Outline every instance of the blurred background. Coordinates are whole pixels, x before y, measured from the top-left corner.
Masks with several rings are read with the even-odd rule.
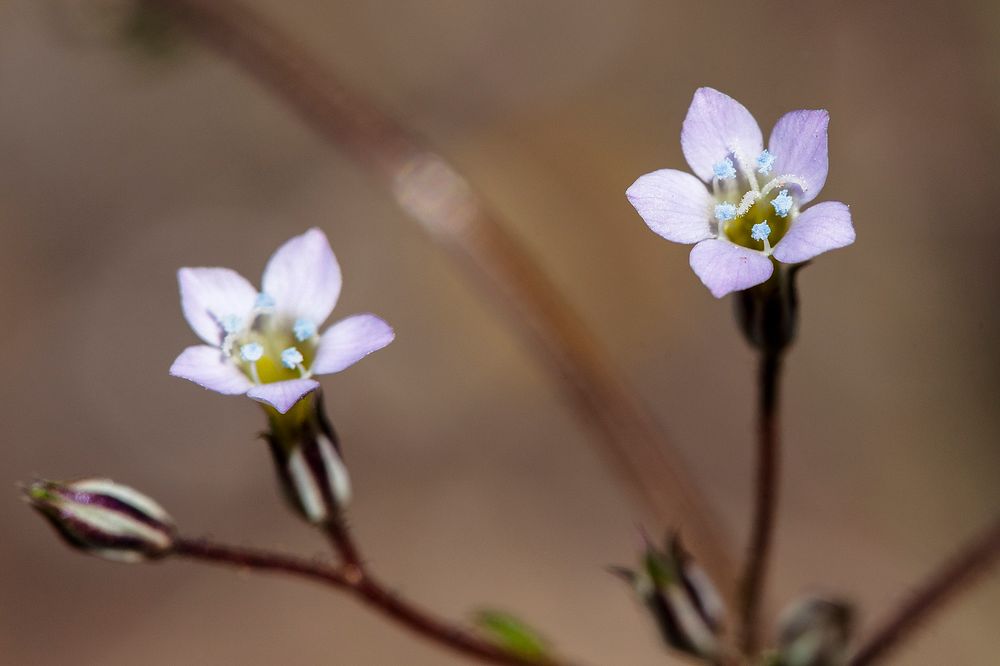
[[[347,598],[297,582],[177,563],[126,568],[70,553],[17,498],[17,480],[107,475],[157,497],[188,533],[320,555],[325,545],[281,506],[260,431],[264,417],[250,400],[217,396],[166,374],[174,355],[196,340],[180,314],[174,271],[182,265],[229,265],[256,281],[270,252],[292,235],[316,225],[328,234],[346,277],[337,315],[373,310],[396,326],[394,345],[324,383],[329,414],[342,435],[356,491],[352,522],[373,566],[404,593],[455,619],[483,606],[515,611],[567,653],[614,666],[672,663],[637,604],[603,566],[633,561],[640,511],[597,455],[594,439],[508,325],[434,242],[397,210],[383,190],[243,73],[190,40],[155,42],[156,54],[118,35],[119,3],[0,0],[0,283],[3,440],[0,455],[0,661],[4,664],[289,664],[428,665],[465,663],[387,624]],[[253,5],[442,150],[495,205],[589,324],[666,428],[716,509],[737,554],[748,532],[755,359],[733,327],[730,302],[714,300],[687,267],[687,249],[653,236],[623,197],[636,176],[660,167],[686,168],[677,138],[694,88],[710,84],[746,103],[766,132],[787,109],[824,107],[831,112],[831,173],[822,197],[851,203],[859,242],[820,259],[801,275],[802,333],[786,365],[784,488],[770,590],[776,608],[810,591],[836,593],[859,603],[866,628],[1000,506],[998,171],[1000,148],[1000,10],[995,2],[562,2],[257,0]],[[893,662],[920,665],[997,663],[1000,580],[994,575],[931,624]]]

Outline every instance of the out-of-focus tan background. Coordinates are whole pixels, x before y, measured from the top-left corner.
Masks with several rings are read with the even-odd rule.
[[[249,400],[216,396],[166,374],[174,355],[196,340],[180,315],[174,274],[183,265],[231,265],[256,280],[270,251],[311,225],[325,229],[346,274],[339,315],[370,309],[395,324],[397,342],[344,373],[324,380],[329,410],[343,437],[357,493],[352,520],[374,566],[407,594],[456,619],[483,605],[516,611],[568,653],[613,666],[671,663],[641,612],[603,565],[631,561],[639,512],[594,451],[592,438],[506,324],[447,258],[355,165],[316,136],[244,74],[190,42],[168,60],[149,59],[107,37],[106,26],[76,3],[5,0],[0,5],[0,270],[2,413],[0,528],[0,663],[29,666],[61,664],[431,665],[463,663],[385,623],[345,598],[298,583],[177,563],[126,568],[73,554],[17,499],[16,480],[101,474],[134,485],[159,499],[189,533],[319,555],[324,547],[277,500],[257,409]],[[822,197],[851,203],[859,242],[821,258],[802,275],[802,335],[787,364],[785,482],[771,589],[777,606],[811,590],[835,592],[860,603],[866,627],[1000,505],[998,154],[1000,150],[1000,11],[993,2],[484,2],[260,2],[255,5],[442,149],[505,215],[665,424],[740,550],[747,532],[754,358],[732,327],[729,302],[713,300],[688,269],[686,251],[651,234],[622,194],[636,176],[660,167],[685,167],[677,138],[693,89],[710,84],[744,101],[767,130],[789,108],[824,107],[831,111],[831,174]],[[934,622],[894,662],[927,666],[997,664],[1000,582],[994,576]]]

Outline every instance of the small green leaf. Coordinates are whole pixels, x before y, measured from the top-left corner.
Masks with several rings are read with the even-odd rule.
[[[533,629],[517,618],[505,612],[493,610],[482,610],[476,613],[474,620],[476,625],[485,632],[491,635],[495,642],[512,653],[527,659],[540,661],[547,657],[548,651],[548,643]]]

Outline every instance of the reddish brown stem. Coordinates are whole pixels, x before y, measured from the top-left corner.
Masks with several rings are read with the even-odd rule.
[[[920,624],[942,609],[954,597],[979,577],[988,572],[1000,558],[1000,515],[990,526],[966,545],[953,557],[947,561],[924,582],[903,605],[898,608],[868,639],[849,662],[851,666],[869,666],[882,660],[919,628]]]
[[[740,628],[739,644],[744,654],[751,655],[756,652],[759,642],[759,618],[776,515],[779,479],[778,397],[781,366],[781,352],[763,351],[759,369],[759,397],[758,438],[754,512],[747,558],[739,595],[740,609]]]
[[[342,512],[332,518],[323,526],[323,530],[337,554],[339,555],[346,570],[357,576],[364,575],[364,563],[359,549],[353,539],[347,525],[345,517]]]
[[[596,429],[607,461],[661,523],[682,529],[699,559],[726,590],[732,580],[730,559],[715,531],[716,520],[650,413],[614,368],[604,351],[523,246],[505,231],[505,225],[452,166],[365,97],[343,85],[336,75],[291,39],[248,8],[229,0],[146,0],[151,4],[167,10],[211,47],[234,62],[285,102],[320,134],[354,158],[390,191],[399,206],[457,259],[472,280],[509,314],[523,339],[556,378],[582,417]]]
[[[451,624],[404,600],[361,568],[355,570],[347,567],[343,570],[318,562],[278,553],[214,543],[206,540],[181,538],[177,540],[173,554],[180,557],[258,571],[278,572],[314,580],[349,593],[381,614],[420,635],[444,647],[486,663],[514,666],[572,666],[567,662],[549,658],[537,659],[522,657],[484,639],[461,627]]]

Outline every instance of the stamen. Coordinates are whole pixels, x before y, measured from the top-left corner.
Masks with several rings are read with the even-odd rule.
[[[293,328],[293,332],[297,340],[300,342],[307,340],[315,336],[317,332],[317,328],[314,322],[305,318],[299,318],[294,323]]]
[[[769,241],[769,237],[771,233],[771,229],[766,220],[756,224],[751,228],[751,237],[755,240],[764,243],[764,253],[768,256],[770,256],[772,249]]]
[[[794,200],[788,194],[788,190],[783,189],[776,198],[771,201],[772,206],[774,207],[775,213],[781,217],[786,217],[794,204]]]
[[[713,170],[716,177],[723,180],[735,178],[737,174],[733,162],[730,158],[726,157],[724,160],[713,165]]]
[[[768,175],[771,171],[776,157],[770,153],[767,149],[764,149],[756,159],[757,169],[758,173],[764,175]]]
[[[259,385],[261,383],[257,368],[256,361],[263,357],[263,347],[259,343],[253,342],[244,344],[240,348],[241,358],[250,364],[250,372],[251,378],[255,384]]]
[[[301,352],[296,347],[289,347],[280,353],[281,362],[287,369],[294,369],[300,365],[303,362],[304,358]]]
[[[715,216],[718,222],[725,222],[734,219],[737,213],[737,209],[735,205],[728,202],[716,204],[714,212]]]
[[[254,363],[263,357],[263,347],[259,343],[251,342],[241,346],[240,349],[241,358],[245,361],[250,363]]]
[[[226,335],[231,335],[241,330],[243,326],[243,322],[241,318],[235,315],[230,314],[222,318],[219,323]]]
[[[289,369],[298,369],[301,378],[309,378],[312,374],[303,365],[303,356],[296,347],[290,347],[282,351],[281,356],[281,361],[284,366]]]
[[[768,239],[771,232],[771,230],[766,220],[752,226],[751,232],[751,236],[753,239],[761,242]]]
[[[255,308],[263,310],[273,308],[275,305],[275,300],[268,294],[264,292],[260,292],[257,296],[255,303]]]

